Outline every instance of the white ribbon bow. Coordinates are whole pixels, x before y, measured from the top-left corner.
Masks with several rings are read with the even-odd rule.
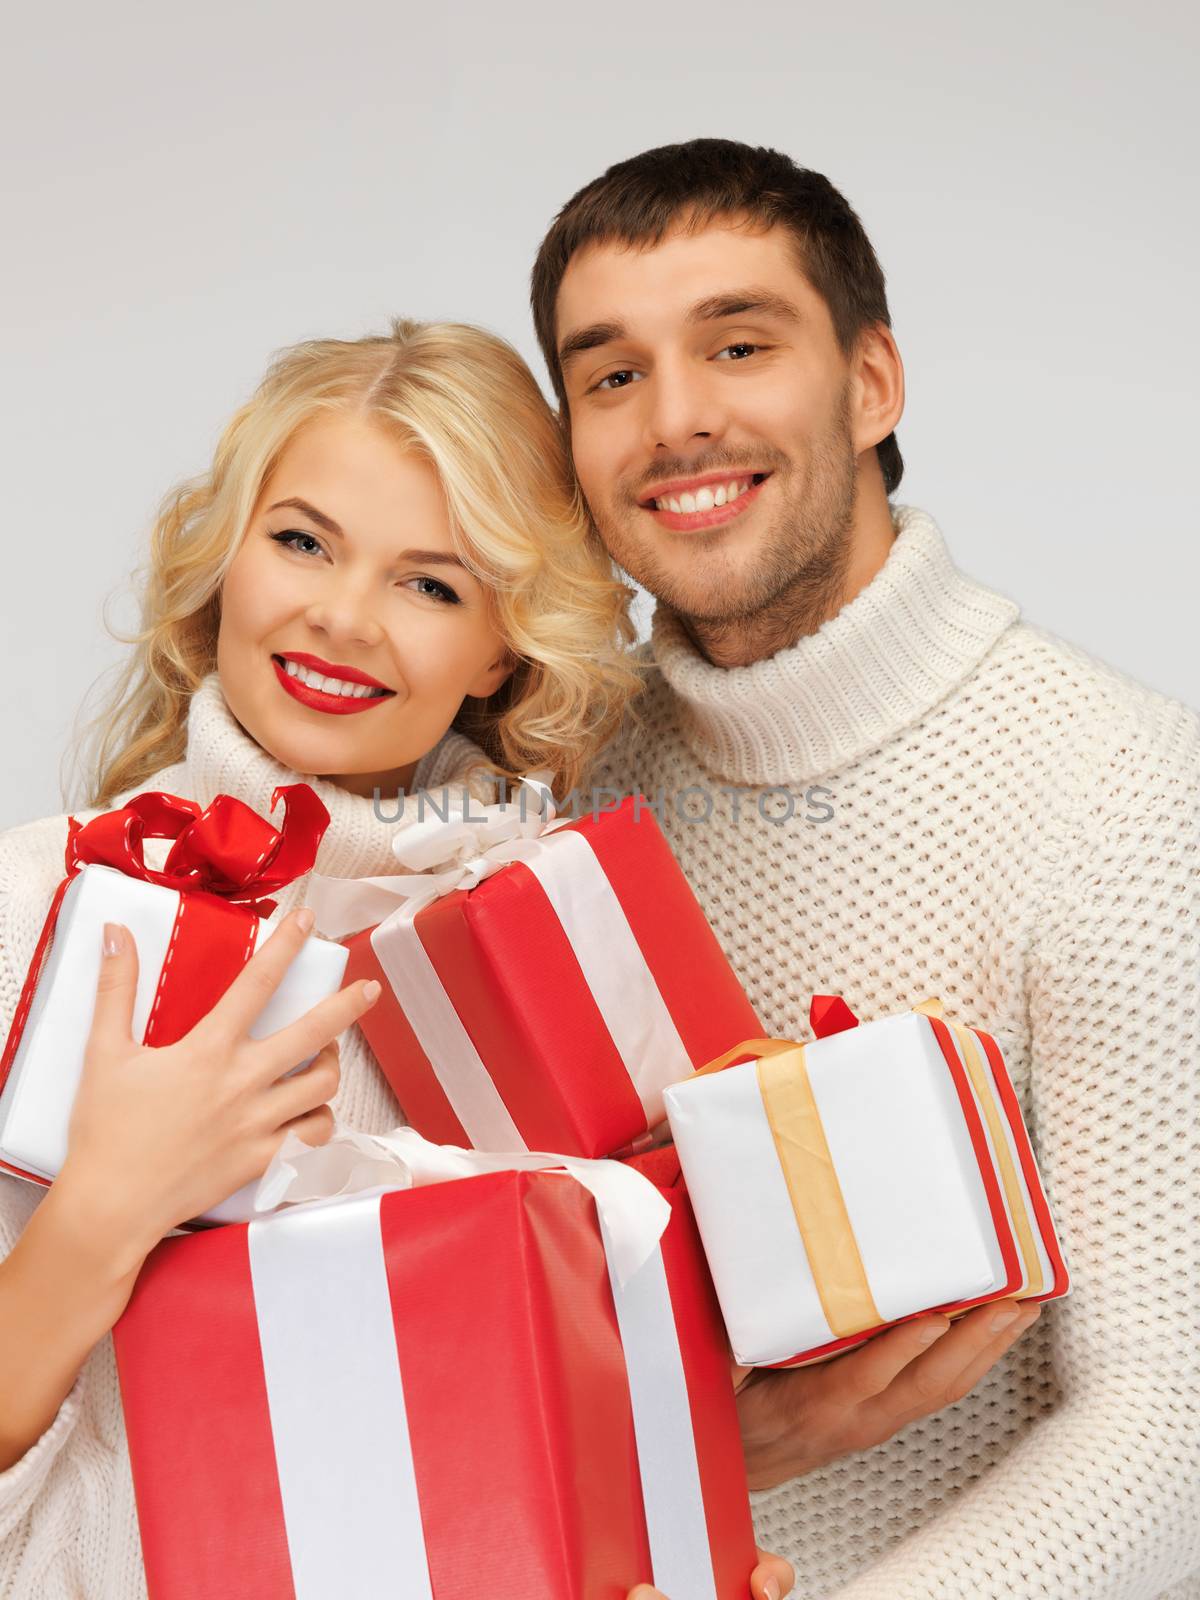
[[[381,1135],[369,1135],[338,1124],[327,1144],[311,1148],[290,1130],[259,1182],[252,1199],[252,1220],[285,1207],[321,1204],[484,1174],[511,1171],[561,1171],[578,1181],[595,1199],[617,1279],[623,1287],[652,1255],[670,1219],[670,1204],[643,1174],[619,1161],[583,1159],[543,1153],[492,1154],[429,1142],[407,1125]]]
[[[542,835],[563,826],[568,819],[557,821],[548,772],[536,772],[522,779],[508,802],[474,809],[471,805],[448,807],[447,816],[424,819],[396,832],[390,845],[399,862],[410,870],[404,874],[347,879],[312,873],[305,902],[314,912],[318,931],[335,940],[377,923],[403,905],[413,913],[433,901],[459,890],[470,890],[512,862],[538,854]]]

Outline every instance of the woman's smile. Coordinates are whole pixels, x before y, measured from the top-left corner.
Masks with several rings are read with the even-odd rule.
[[[336,715],[351,714],[380,704],[394,696],[394,691],[357,669],[333,664],[304,652],[288,652],[271,656],[273,668],[283,689],[307,708]]]

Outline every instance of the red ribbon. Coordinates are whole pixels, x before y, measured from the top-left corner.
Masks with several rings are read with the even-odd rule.
[[[281,785],[273,791],[270,810],[283,798],[286,812],[279,829],[236,797],[219,793],[208,807],[164,792],[152,791],[134,796],[125,806],[82,824],[70,817],[65,863],[68,879],[88,863],[109,866],[132,877],[179,890],[203,891],[246,906],[260,916],[270,916],[276,904],[262,895],[281,888],[311,869],[330,818],[327,810],[308,783]],[[174,840],[161,871],[148,868],[143,855],[146,838]]]
[[[858,1019],[840,996],[813,995],[810,1005],[810,1026],[815,1037],[820,1039],[858,1026]]]

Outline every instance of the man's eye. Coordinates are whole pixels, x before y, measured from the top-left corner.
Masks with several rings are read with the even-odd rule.
[[[442,603],[456,605],[461,603],[460,597],[453,588],[441,581],[425,576],[421,576],[411,581],[417,586],[418,592]]]
[[[318,554],[323,550],[319,540],[305,530],[287,530],[282,532],[271,535],[272,540],[281,544],[288,548],[295,549],[300,553],[313,553],[309,550],[301,550],[299,545],[292,541],[307,540]]]
[[[743,360],[763,347],[747,342],[737,342],[726,347],[719,352],[715,359]]]
[[[637,380],[639,375],[632,369],[620,369],[607,375],[594,386],[600,390],[612,390],[625,387]]]

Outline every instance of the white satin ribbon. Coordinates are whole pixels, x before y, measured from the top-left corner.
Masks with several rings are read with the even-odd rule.
[[[408,1600],[433,1600],[384,1258],[377,1196],[296,1210],[249,1224],[249,1258],[282,1506],[296,1600],[330,1600],[330,1596],[404,1596]]]
[[[659,1242],[670,1215],[670,1204],[640,1173],[619,1163],[534,1156],[502,1158],[430,1144],[407,1127],[379,1137],[338,1128],[328,1145],[311,1149],[290,1133],[260,1183],[256,1205],[285,1201],[285,1209],[257,1217],[248,1228],[251,1270],[296,1600],[326,1600],[330,1594],[395,1594],[430,1600],[431,1589],[379,1223],[379,1196],[390,1189],[503,1170],[564,1170],[595,1195],[626,1363],[654,1580],[665,1593],[690,1600],[717,1600],[686,1382]],[[367,1465],[364,1471],[339,1471],[337,1463]]]
[[[421,870],[405,875],[347,880],[312,875],[307,898],[321,932],[336,939],[376,922],[370,941],[382,969],[461,1126],[477,1149],[522,1150],[528,1148],[420,941],[415,922],[419,912],[435,900],[458,889],[469,889],[514,861],[522,861],[537,878],[560,923],[651,1126],[663,1120],[662,1090],[692,1073],[692,1062],[617,897],[585,835],[553,819],[553,802],[545,790],[540,813],[516,804],[483,808],[476,818],[420,823],[397,834],[391,845],[400,860]]]

